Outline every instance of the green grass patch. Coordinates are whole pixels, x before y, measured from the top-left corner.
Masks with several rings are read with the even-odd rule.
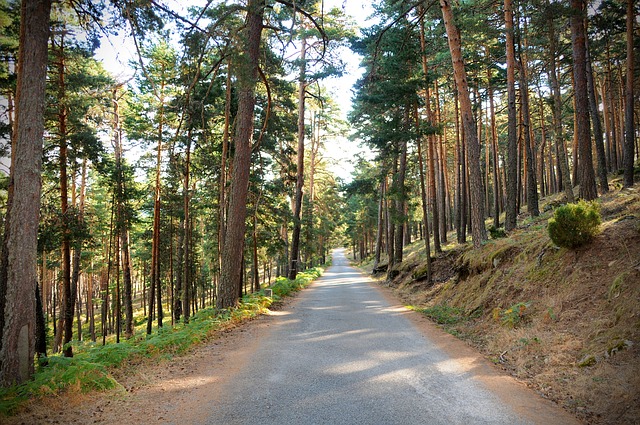
[[[200,310],[191,317],[189,324],[177,324],[173,326],[166,326],[150,335],[140,333],[128,340],[123,340],[119,343],[110,342],[103,346],[90,341],[73,342],[74,357],[66,358],[59,355],[53,355],[37,366],[32,380],[20,385],[0,389],[0,417],[14,415],[27,400],[50,395],[57,395],[64,391],[76,391],[82,393],[112,389],[121,386],[111,374],[117,369],[137,364],[148,359],[168,359],[186,352],[209,339],[223,324],[234,321],[238,322],[255,317],[266,312],[272,303],[305,287],[322,274],[323,268],[314,268],[298,274],[294,281],[279,277],[272,287],[273,297],[267,297],[263,291],[244,296],[236,308],[220,310],[211,307]]]
[[[449,306],[444,304],[426,308],[412,308],[415,310],[425,315],[439,324],[446,325],[453,325],[466,320],[467,318],[462,309]]]

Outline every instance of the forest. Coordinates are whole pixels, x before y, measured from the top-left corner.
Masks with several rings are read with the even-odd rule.
[[[28,380],[47,357],[71,357],[86,345],[113,345],[189,322],[199,311],[230,312],[246,294],[258,293],[279,279],[295,281],[299,273],[327,263],[330,248],[348,245],[359,258],[374,256],[374,269],[382,268],[393,279],[406,245],[423,238],[428,259],[439,254],[453,235],[457,243],[481,247],[490,235],[513,232],[521,211],[534,218],[540,214],[539,199],[560,192],[565,202],[592,201],[607,192],[633,187],[638,155],[638,44],[638,5],[631,0],[580,1],[530,0],[426,1],[380,0],[373,5],[372,25],[361,28],[340,7],[328,8],[323,1],[256,0],[204,2],[187,7],[157,0],[65,1],[0,1],[0,76],[3,149],[2,208],[3,245],[0,260],[0,381],[5,387]],[[101,42],[124,33],[135,47],[132,78],[122,79],[107,72],[95,54]],[[354,87],[348,122],[343,121],[336,97],[348,96],[329,92],[325,82],[346,72],[341,53],[348,47],[361,57],[364,74]],[[344,181],[330,172],[328,152],[339,149],[349,138],[369,152],[354,159],[353,178]],[[623,176],[621,187],[609,183],[617,175]]]

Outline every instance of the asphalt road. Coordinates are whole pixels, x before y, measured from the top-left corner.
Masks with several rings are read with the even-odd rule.
[[[243,366],[221,387],[211,406],[207,424],[466,424],[548,424],[577,423],[561,410],[510,378],[502,376],[477,355],[471,355],[463,348],[455,355],[456,345],[441,349],[443,335],[429,336],[440,331],[432,329],[427,332],[410,317],[413,313],[392,302],[364,276],[349,266],[342,250],[335,250],[332,267],[293,303],[280,313],[267,338],[262,338]]]

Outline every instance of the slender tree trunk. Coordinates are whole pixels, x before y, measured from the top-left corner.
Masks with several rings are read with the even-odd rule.
[[[591,138],[589,122],[589,106],[587,90],[586,61],[586,34],[584,26],[584,0],[571,0],[571,27],[573,58],[574,91],[576,126],[579,150],[579,165],[580,197],[586,200],[592,200],[598,198],[592,159]]]
[[[123,279],[125,316],[125,336],[127,339],[133,336],[133,317],[131,263],[129,241],[128,220],[126,216],[126,207],[123,158],[121,134],[119,108],[118,88],[114,88],[112,92],[112,97],[114,108],[114,119],[113,123],[114,139],[114,146],[117,174],[117,185],[116,189],[118,193],[116,197],[117,201],[117,222],[119,238],[120,238]]]
[[[627,0],[626,34],[627,38],[626,82],[625,125],[624,153],[623,157],[624,165],[624,170],[623,183],[626,188],[632,187],[634,183],[634,142],[635,136],[634,113],[634,23],[635,19],[634,6],[634,0]]]
[[[516,65],[513,20],[513,11],[512,0],[504,0],[504,6],[506,37],[507,82],[508,106],[508,139],[507,143],[506,182],[506,187],[507,197],[505,208],[505,231],[511,231],[516,228],[518,211],[517,202],[518,196],[518,177],[519,171],[518,162],[516,100],[515,79],[515,71]]]
[[[397,196],[396,203],[396,208],[397,224],[395,232],[395,239],[394,264],[400,264],[403,260],[404,236],[404,224],[406,220],[405,211],[405,204],[406,200],[405,187],[406,168],[407,160],[407,141],[402,141],[400,148],[399,168],[396,183]]]
[[[609,129],[607,134],[610,134],[611,142],[610,141],[611,151],[611,159],[610,161],[611,171],[616,171],[619,169],[618,154],[618,141],[616,129],[616,116],[615,105],[613,97],[613,93],[614,89],[613,84],[613,72],[611,66],[610,47],[607,42],[606,57],[606,62],[607,74],[603,90],[606,86],[607,97],[606,95],[607,103],[604,108],[605,114],[605,120],[607,121]],[[607,113],[609,113],[609,119],[607,119]]]
[[[226,81],[224,127],[223,134],[221,160],[219,194],[219,207],[218,230],[218,266],[222,268],[222,248],[224,243],[226,228],[226,213],[227,209],[226,192],[226,181],[228,148],[230,135],[231,117],[231,66],[231,62],[228,61]]]
[[[425,247],[427,275],[427,283],[431,283],[432,277],[432,269],[431,254],[429,233],[428,214],[429,216],[427,197],[422,150],[421,146],[423,141],[419,138],[417,141],[417,150],[420,181],[421,195],[421,200],[423,216],[424,237]],[[419,118],[416,110],[415,115],[416,122]],[[419,126],[419,122],[415,123]],[[434,235],[436,232],[434,229]]]
[[[437,196],[436,180],[435,163],[436,165],[435,154],[435,135],[431,134],[428,138],[429,172],[429,182],[431,195],[432,209],[432,214],[434,241],[434,249],[436,253],[442,252],[440,241],[440,225],[439,208]],[[428,68],[426,52],[424,17],[420,18],[420,27],[421,61],[422,68],[425,78],[428,74]],[[429,87],[425,91],[425,106],[430,125],[435,127],[435,115],[432,110],[430,98],[431,94]],[[420,140],[417,145],[420,146]]]
[[[482,174],[480,164],[480,148],[476,132],[476,124],[474,120],[461,48],[459,32],[455,24],[449,0],[440,0],[444,23],[446,28],[456,84],[459,97],[466,140],[470,175],[471,213],[473,243],[475,248],[479,248],[483,240],[487,239],[486,231],[484,223],[484,209],[482,181]]]
[[[440,209],[440,235],[441,243],[447,243],[447,233],[448,225],[450,222],[450,209],[447,200],[449,196],[448,181],[448,170],[446,158],[446,154],[443,141],[445,138],[446,133],[438,134],[439,152],[439,167]],[[436,116],[437,122],[442,122],[442,116],[441,112],[438,81],[436,80],[434,83],[436,110]],[[442,131],[445,132],[446,128]]]
[[[77,313],[78,340],[82,340],[82,325],[80,320],[81,312],[82,297],[79,289],[80,279],[80,269],[82,246],[81,241],[77,241],[75,245],[73,255],[72,284],[72,299],[78,304]],[[87,167],[87,159],[85,158],[82,163],[80,193],[78,209],[78,222],[83,225],[84,222],[85,203],[86,189]]]
[[[537,181],[533,141],[531,137],[531,118],[529,104],[529,95],[526,66],[521,56],[520,65],[520,85],[523,131],[526,157],[527,185],[527,208],[529,213],[532,217],[536,217],[540,214],[539,209]]]
[[[58,55],[58,98],[60,102],[58,109],[59,153],[60,181],[60,193],[62,224],[62,251],[61,258],[63,295],[62,301],[64,336],[62,344],[65,357],[73,357],[73,352],[70,342],[73,335],[74,303],[71,275],[71,248],[68,205],[68,186],[67,163],[68,158],[67,137],[67,118],[65,72],[64,43],[64,35],[62,35]]]
[[[253,217],[252,254],[252,263],[253,291],[256,292],[260,291],[259,267],[258,254],[258,241],[257,224],[258,226],[257,217],[257,204],[254,212]]]
[[[231,307],[237,303],[239,290],[241,285],[243,264],[243,247],[246,225],[246,203],[248,191],[255,97],[255,88],[258,76],[258,70],[261,35],[263,27],[263,17],[265,4],[264,0],[249,0],[247,7],[247,14],[242,39],[244,40],[243,53],[240,60],[237,84],[238,88],[238,105],[235,140],[235,154],[233,160],[233,173],[231,182],[227,228],[222,251],[222,265],[220,279],[220,290],[216,306],[221,309]]]
[[[396,239],[395,235],[396,229],[396,222],[399,218],[395,216],[397,210],[394,198],[388,199],[387,207],[388,243],[387,251],[389,259],[387,273],[387,279],[392,281],[393,275],[393,271],[395,264],[395,247]],[[393,159],[392,174],[391,180],[393,196],[398,196],[397,187],[398,161],[397,153]]]
[[[305,109],[306,79],[306,40],[303,36],[300,57],[300,65],[298,101],[298,136],[297,159],[297,174],[294,209],[292,241],[291,246],[291,255],[290,260],[291,262],[288,279],[295,280],[299,267],[300,256],[299,249],[301,226],[301,216],[304,180],[304,155],[305,125],[304,121]]]
[[[149,304],[149,318],[147,324],[147,334],[150,334],[152,330],[152,316],[156,307],[155,304],[157,301],[157,312],[156,317],[158,321],[158,327],[162,327],[162,311],[161,296],[160,273],[159,254],[160,234],[161,182],[160,178],[162,155],[163,121],[163,105],[164,99],[161,99],[161,103],[159,115],[158,135],[156,161],[156,167],[154,197],[153,231],[152,242],[151,273]]]
[[[500,196],[499,173],[498,151],[497,150],[498,144],[497,129],[495,115],[495,108],[494,95],[491,70],[488,70],[488,86],[489,108],[491,132],[491,157],[490,161],[493,166],[493,202],[494,206],[493,215],[494,226],[496,229],[500,227],[500,221],[499,217],[500,213]],[[489,55],[489,50],[487,46],[486,51]],[[489,162],[487,162],[487,170],[489,167]]]
[[[455,96],[456,134],[457,170],[458,179],[457,182],[457,191],[456,195],[458,206],[456,214],[457,234],[457,239],[458,243],[466,243],[467,239],[467,218],[468,214],[467,189],[466,150],[464,136],[464,129],[460,127],[459,101],[459,97],[456,91]]]
[[[549,51],[549,70],[548,74],[553,98],[552,109],[553,107],[553,121],[555,145],[558,158],[560,181],[565,193],[568,203],[574,202],[573,188],[570,177],[570,173],[566,150],[562,121],[562,100],[558,75],[556,58],[557,50],[557,38],[553,20],[549,25],[549,38],[550,42]]]
[[[601,194],[608,192],[607,167],[605,149],[598,105],[590,54],[588,37],[585,37],[586,65],[586,72],[588,95],[591,121],[594,133],[597,161],[597,171]],[[586,23],[585,28],[586,31]]]
[[[189,308],[192,296],[191,291],[191,247],[190,234],[191,230],[190,199],[190,195],[189,191],[190,183],[191,151],[191,139],[192,135],[190,129],[187,136],[187,141],[185,159],[185,167],[183,187],[183,206],[184,212],[183,229],[184,250],[182,297],[182,313],[183,323],[189,323],[190,315],[190,310]]]
[[[385,187],[386,179],[383,177],[380,184],[380,195],[378,208],[377,225],[375,248],[374,261],[372,272],[375,274],[380,262],[382,246],[384,220],[383,219],[384,207],[385,191]]]
[[[87,280],[87,314],[89,322],[89,330],[91,341],[95,343],[96,341],[95,325],[94,298],[94,290],[93,286],[94,282],[94,274],[90,273]]]

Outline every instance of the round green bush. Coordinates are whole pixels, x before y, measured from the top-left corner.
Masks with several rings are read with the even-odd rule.
[[[548,232],[551,239],[558,247],[575,248],[583,245],[590,241],[598,232],[601,221],[598,205],[594,202],[586,202],[581,200],[577,203],[564,205],[558,208],[554,211],[554,216],[548,220]]]

